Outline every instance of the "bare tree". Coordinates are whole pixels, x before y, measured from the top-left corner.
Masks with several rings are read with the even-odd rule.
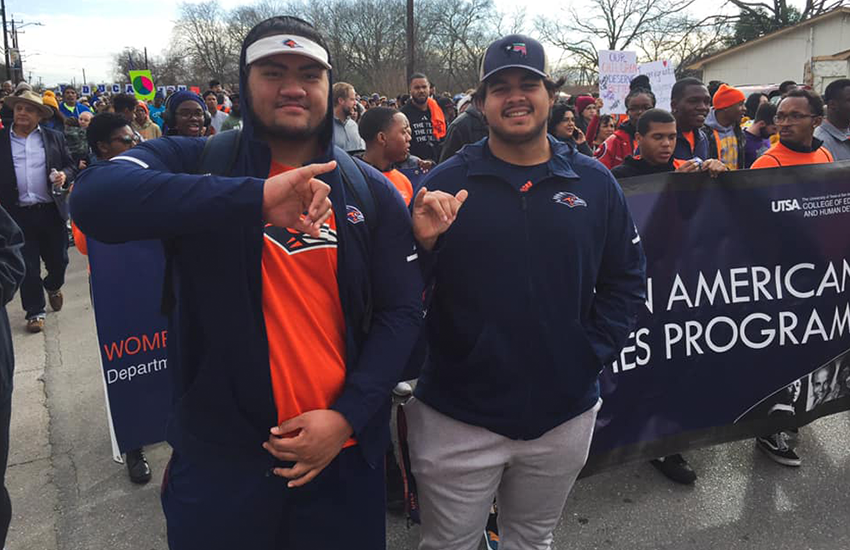
[[[217,0],[200,4],[184,3],[180,5],[180,14],[173,31],[177,44],[185,51],[196,71],[200,71],[209,78],[215,78],[224,82],[235,82],[238,78],[237,66],[241,43],[233,43],[224,23],[226,15]],[[207,79],[201,77],[201,82]]]
[[[697,19],[690,15],[690,8],[695,4],[695,0],[587,0],[583,6],[564,7],[557,17],[537,17],[535,27],[543,40],[561,49],[566,56],[560,63],[569,67],[580,83],[587,83],[587,77],[595,78],[598,65],[598,49],[637,51],[644,60],[668,58],[678,62],[712,47],[711,39],[715,32],[705,32],[706,29],[721,31],[716,25],[716,17]]]

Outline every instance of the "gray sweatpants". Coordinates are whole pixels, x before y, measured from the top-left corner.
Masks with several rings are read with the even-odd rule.
[[[601,401],[594,408],[530,441],[513,440],[484,429],[455,420],[414,399],[404,407],[408,423],[408,438],[412,472],[417,481],[421,513],[421,537],[419,550],[476,550],[482,538],[491,504],[496,495],[499,509],[499,550],[550,550],[554,532],[569,493],[587,458],[596,417]]]

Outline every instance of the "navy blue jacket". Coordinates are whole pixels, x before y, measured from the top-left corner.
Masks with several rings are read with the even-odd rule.
[[[175,450],[204,461],[219,458],[248,461],[260,468],[270,468],[276,460],[261,447],[277,420],[270,374],[268,343],[262,306],[263,186],[270,170],[271,154],[266,143],[255,138],[253,114],[247,92],[243,100],[243,134],[232,177],[194,175],[205,141],[201,138],[170,137],[147,141],[111,161],[93,166],[81,173],[71,197],[73,219],[86,235],[109,244],[141,239],[169,239],[176,244],[174,282],[177,305],[170,318],[168,345],[169,368],[174,378],[174,406],[166,437]],[[352,205],[338,169],[319,178],[329,184],[338,234],[338,285],[346,329],[346,379],[343,391],[332,407],[346,417],[369,464],[381,465],[389,440],[390,396],[419,332],[422,315],[422,283],[416,257],[409,213],[391,183],[374,168],[361,163],[375,198],[378,221],[373,230],[356,217],[347,217],[347,205]],[[332,146],[331,97],[321,137],[325,150],[321,162],[346,153]],[[247,90],[243,69],[242,87]]]
[[[416,390],[417,397],[442,413],[466,423],[479,426],[513,439],[532,439],[591,408],[599,398],[598,376],[604,365],[613,361],[626,341],[645,298],[645,257],[622,191],[610,173],[600,162],[549,136],[553,154],[548,164],[548,175],[524,193],[503,179],[484,140],[468,146],[432,171],[422,185],[453,194],[464,188],[470,193],[453,225],[438,241],[435,251],[423,258],[435,286],[426,321],[430,354]]]
[[[690,160],[697,157],[703,160],[709,159],[709,144],[708,139],[701,128],[694,130],[695,140],[695,146],[692,148],[689,141],[685,138],[683,132],[680,130],[677,131],[677,140],[673,155],[674,158],[682,160]]]

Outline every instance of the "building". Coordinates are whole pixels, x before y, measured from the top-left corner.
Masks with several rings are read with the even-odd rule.
[[[716,80],[739,86],[777,83],[788,80],[811,85],[819,94],[831,81],[850,76],[850,7],[842,7],[792,26],[725,50],[689,65],[688,70],[701,71],[703,82]]]

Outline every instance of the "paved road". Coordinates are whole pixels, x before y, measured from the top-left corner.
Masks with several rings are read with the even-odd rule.
[[[159,505],[157,482],[139,488],[128,481],[123,466],[112,462],[84,258],[72,249],[63,312],[48,314],[46,331],[39,335],[25,334],[18,299],[9,304],[17,361],[13,407],[11,451],[7,482],[13,500],[14,512],[7,550],[166,550],[165,526]],[[688,453],[701,478],[693,488],[670,484],[646,464],[631,465],[578,482],[556,533],[556,548],[563,550],[619,549],[638,550],[850,550],[850,414],[844,413],[820,420],[804,430],[800,450],[805,462],[799,470],[775,465],[757,452],[748,441]],[[416,528],[407,529],[402,517],[389,516],[389,550],[414,550],[418,534]],[[170,451],[165,444],[148,449],[155,476],[160,476]]]

